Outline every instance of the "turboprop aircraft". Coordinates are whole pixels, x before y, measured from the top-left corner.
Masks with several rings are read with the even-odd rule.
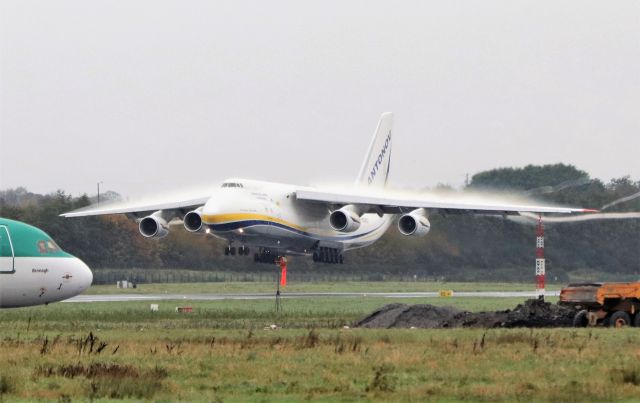
[[[393,133],[393,114],[389,112],[382,115],[369,146],[354,185],[346,190],[330,190],[244,179],[227,179],[216,191],[199,196],[152,203],[128,203],[105,206],[94,206],[61,215],[68,217],[76,217],[109,214],[125,214],[138,220],[141,235],[148,238],[161,238],[168,234],[171,220],[181,222],[187,231],[209,233],[229,242],[224,254],[237,255],[249,255],[251,246],[259,249],[254,255],[254,261],[271,263],[285,255],[311,255],[315,261],[330,263],[343,263],[343,251],[371,245],[383,235],[396,218],[399,233],[408,236],[425,236],[430,230],[429,215],[435,213],[449,214],[460,213],[509,215],[522,212],[541,213],[562,213],[587,212],[592,210],[517,203],[459,200],[449,198],[399,195],[385,190],[390,169]]]
[[[0,308],[18,307],[45,304],[70,298],[83,292],[91,285],[93,278],[92,272],[84,262],[60,249],[53,239],[40,229],[18,221],[0,218]]]

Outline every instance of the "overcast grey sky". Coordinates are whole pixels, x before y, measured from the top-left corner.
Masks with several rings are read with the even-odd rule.
[[[391,182],[401,186],[461,185],[466,174],[496,167],[563,162],[573,164],[604,180],[627,175],[640,180],[640,2],[636,1],[319,1],[1,1],[0,6],[0,189],[21,186],[40,193],[63,189],[72,193],[95,192],[96,181],[104,181],[104,188],[135,196],[141,192],[215,181],[234,176],[304,184],[354,179],[381,111],[396,113]]]

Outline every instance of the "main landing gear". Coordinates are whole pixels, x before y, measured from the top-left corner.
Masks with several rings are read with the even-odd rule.
[[[255,253],[254,256],[254,261],[260,263],[274,264],[277,263],[280,257],[278,254],[271,250],[267,249],[261,248],[259,253]]]
[[[250,250],[248,247],[242,246],[238,247],[236,252],[236,248],[232,246],[227,246],[224,250],[225,257],[230,255],[235,257],[236,253],[240,256],[247,256],[250,254]]]
[[[334,248],[320,247],[317,251],[313,253],[313,262],[319,262],[333,264],[343,264],[344,260],[342,255],[339,250]]]

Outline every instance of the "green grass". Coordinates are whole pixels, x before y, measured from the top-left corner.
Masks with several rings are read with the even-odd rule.
[[[65,303],[0,311],[0,401],[91,401],[291,401],[312,400],[329,401],[571,401],[634,400],[640,393],[640,331],[634,329],[453,329],[443,330],[342,328],[376,308],[390,302],[447,304],[474,311],[513,308],[523,298],[418,298],[406,299],[361,297],[284,299],[282,313],[274,312],[274,300],[160,301],[160,312],[151,313],[147,302]],[[193,306],[193,314],[177,314],[173,308],[184,305]],[[279,326],[271,331],[270,324]]]
[[[479,283],[439,282],[384,282],[379,282],[290,282],[284,290],[291,292],[424,292],[445,290],[464,291],[531,291],[535,290],[534,284],[514,283]],[[230,293],[273,292],[275,288],[275,283],[269,282],[213,282],[209,283],[177,283],[155,284],[139,284],[137,288],[119,289],[114,285],[94,285],[85,294],[155,294],[166,293],[170,294],[183,293]],[[550,285],[547,290],[558,290],[561,286],[555,285]]]
[[[337,328],[348,325],[386,304],[393,303],[452,305],[462,309],[471,311],[509,309],[522,302],[524,298],[408,298],[404,299],[373,297],[343,298],[310,298],[282,299],[282,312],[275,312],[275,300],[170,301],[63,303],[0,311],[0,321],[3,325],[0,335],[15,335],[17,331],[24,333],[27,327],[33,332],[59,332],[67,330],[71,326],[75,329],[84,331],[118,329],[179,329],[186,328],[209,329],[241,329],[260,328],[273,324],[289,329],[296,328]],[[175,308],[179,306],[192,306],[195,312],[188,314],[176,313]],[[159,312],[151,312],[149,308],[150,302],[159,304]]]
[[[19,340],[4,338],[0,344],[0,389],[4,383],[5,400],[78,399],[152,399],[158,401],[297,401],[310,399],[329,401],[359,400],[374,401],[472,400],[509,401],[521,400],[572,401],[633,400],[640,392],[640,367],[637,363],[637,347],[640,337],[636,329],[620,330],[602,329],[577,331],[572,329],[540,330],[517,329],[503,330],[351,330],[337,329],[307,330],[210,330],[186,328],[161,331],[96,331],[92,350],[87,333],[75,332],[53,336],[32,335]]]

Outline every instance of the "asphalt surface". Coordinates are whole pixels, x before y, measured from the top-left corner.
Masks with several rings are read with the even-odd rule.
[[[207,301],[224,300],[262,300],[274,298],[275,293],[253,293],[219,294],[203,293],[201,294],[115,294],[93,295],[80,295],[67,300],[65,302],[81,303],[94,302],[150,301],[175,300]],[[305,293],[297,292],[282,292],[281,297],[289,299],[304,298],[339,298],[370,297],[393,298],[440,298],[439,292],[372,292],[368,293],[356,292],[332,292],[328,293],[314,292]],[[453,292],[454,297],[481,297],[492,298],[534,297],[538,295],[533,291],[466,291],[466,292]],[[558,296],[560,291],[546,291],[545,296]]]

